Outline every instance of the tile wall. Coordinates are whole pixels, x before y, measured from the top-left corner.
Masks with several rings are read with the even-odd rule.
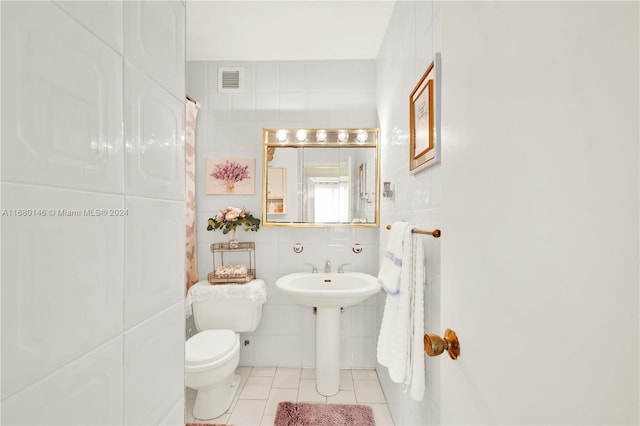
[[[72,1],[66,2],[5,2],[1,3],[2,35],[2,212],[2,424],[63,424],[68,425],[141,424],[183,424],[184,400],[183,370],[184,312],[184,81],[185,4],[181,1],[162,2]]]
[[[377,61],[377,101],[382,139],[382,150],[381,181],[391,181],[395,194],[393,198],[381,198],[381,218],[383,225],[404,219],[426,229],[441,228],[442,189],[440,164],[414,174],[410,174],[408,162],[409,144],[409,95],[441,46],[441,15],[439,3],[428,1],[403,1],[396,3]],[[377,371],[391,412],[396,424],[439,425],[440,395],[439,358],[425,359],[426,389],[423,401],[416,402],[403,390],[404,386],[390,381],[386,366],[377,365]],[[427,264],[427,283],[425,289],[425,332],[441,333],[440,320],[440,241],[428,236],[423,236]],[[381,323],[386,295],[380,294],[378,298],[377,324]],[[381,230],[379,245],[381,253],[387,245],[388,232]]]
[[[262,128],[280,127],[378,127],[375,90],[376,78],[376,65],[374,60],[348,61],[217,62],[187,62],[187,93],[201,103],[197,124],[196,141],[198,271],[202,280],[213,267],[209,244],[228,239],[218,232],[206,232],[207,219],[227,205],[248,208],[256,217],[261,217]],[[313,368],[315,355],[315,319],[310,308],[303,307],[277,291],[275,281],[280,275],[305,270],[304,263],[310,262],[322,267],[329,258],[335,267],[342,263],[352,263],[351,270],[377,274],[378,256],[378,229],[262,227],[257,233],[240,231],[238,238],[245,241],[255,241],[257,253],[257,275],[268,283],[269,299],[264,307],[262,321],[255,333],[241,336],[243,340],[250,340],[250,345],[242,346],[240,364],[245,366]],[[341,368],[373,368],[375,364],[375,348],[377,336],[375,298],[347,309],[341,318]],[[204,188],[206,158],[215,157],[256,158],[255,195],[207,195]],[[243,70],[244,88],[241,93],[219,93],[217,87],[218,67],[240,66]],[[304,244],[304,252],[295,255],[292,248],[295,243]],[[358,256],[351,251],[354,243],[360,243],[364,249]]]

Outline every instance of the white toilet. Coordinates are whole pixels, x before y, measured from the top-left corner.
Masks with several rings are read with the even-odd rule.
[[[211,286],[207,281],[199,282],[190,288],[189,295],[192,300],[191,306],[196,327],[199,332],[187,340],[185,347],[185,385],[197,391],[193,412],[194,417],[199,420],[209,420],[220,416],[229,408],[238,386],[240,377],[234,373],[239,363],[240,346],[239,333],[255,331],[261,319],[262,305],[266,300],[266,287],[263,280],[254,280],[244,285]]]

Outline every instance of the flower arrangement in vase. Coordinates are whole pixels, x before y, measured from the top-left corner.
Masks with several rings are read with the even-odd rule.
[[[225,235],[231,232],[231,239],[229,240],[230,248],[238,248],[238,242],[236,239],[236,231],[239,226],[246,231],[258,231],[261,220],[256,218],[248,211],[244,208],[240,209],[240,208],[228,206],[219,211],[214,218],[209,218],[207,229],[209,231],[220,229]]]

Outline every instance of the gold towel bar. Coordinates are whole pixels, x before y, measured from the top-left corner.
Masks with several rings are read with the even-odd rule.
[[[417,229],[417,228],[412,230],[413,233],[415,233],[434,236],[433,237],[438,239],[441,235],[441,231],[438,229],[429,230]],[[387,225],[385,229],[390,230],[392,226],[392,225]]]

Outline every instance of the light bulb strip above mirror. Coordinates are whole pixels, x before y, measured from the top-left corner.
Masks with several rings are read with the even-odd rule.
[[[273,146],[286,146],[290,144],[297,146],[302,143],[319,144],[330,146],[334,145],[341,146],[347,145],[370,146],[377,146],[378,142],[378,129],[361,128],[328,129],[310,128],[283,128],[279,129],[264,129],[264,139],[265,143]]]

